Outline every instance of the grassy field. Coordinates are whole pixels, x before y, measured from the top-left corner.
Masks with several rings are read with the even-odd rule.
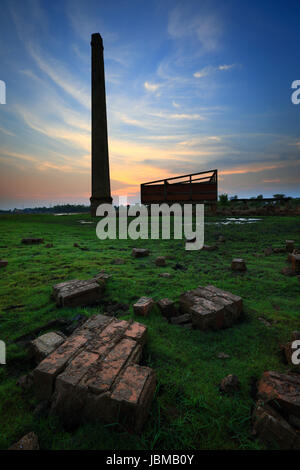
[[[67,216],[39,215],[0,215],[0,258],[9,260],[8,266],[0,270],[0,339],[7,343],[7,365],[0,366],[0,448],[5,449],[29,431],[35,431],[38,435],[41,449],[145,449],[168,450],[215,449],[259,449],[263,447],[251,436],[251,409],[254,402],[251,393],[254,383],[265,369],[287,370],[278,345],[289,339],[291,331],[299,329],[300,291],[297,278],[281,275],[281,269],[286,266],[286,253],[264,256],[263,250],[269,246],[278,247],[285,246],[285,239],[294,239],[300,247],[300,226],[298,217],[262,217],[257,223],[221,225],[222,217],[208,217],[205,229],[205,244],[216,244],[219,235],[225,235],[226,243],[218,243],[218,251],[185,252],[183,240],[109,240],[101,241],[96,237],[95,224],[80,224],[80,220],[91,221],[88,215],[76,215]],[[117,311],[118,317],[126,319],[133,317],[132,304],[141,296],[150,296],[157,300],[166,296],[176,301],[183,291],[202,285],[212,284],[241,296],[244,301],[244,314],[242,320],[232,328],[216,332],[202,332],[168,324],[156,310],[147,318],[135,318],[148,326],[148,342],[142,362],[157,371],[158,385],[148,421],[141,435],[128,434],[120,425],[87,424],[70,433],[65,431],[57,418],[34,413],[37,403],[31,390],[24,393],[16,384],[17,378],[33,369],[25,350],[14,340],[55,318],[73,318],[79,314],[90,315],[105,311],[103,306],[91,308],[57,308],[49,296],[55,283],[73,278],[86,279],[103,270],[112,275],[107,284],[105,299],[130,305],[128,311]],[[241,383],[241,390],[231,397],[221,395],[218,389],[219,381],[229,373],[237,374]],[[245,274],[231,273],[230,264],[233,257],[244,257],[248,268]],[[130,254],[133,247],[143,247],[151,249],[150,257],[134,260]],[[44,237],[45,245],[27,246],[20,243],[22,237]],[[158,255],[169,256],[166,267],[157,267],[153,261]],[[167,279],[158,277],[159,272],[170,272],[173,278]],[[114,265],[114,258],[124,258],[125,265]],[[222,360],[217,357],[220,352],[226,352],[231,358]],[[90,250],[84,251],[74,247],[74,242]],[[174,269],[175,263],[180,263],[186,270]],[[53,248],[46,248],[46,243],[53,243]]]

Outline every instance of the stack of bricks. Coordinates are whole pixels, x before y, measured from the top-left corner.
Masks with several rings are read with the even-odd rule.
[[[211,329],[216,330],[232,326],[239,318],[242,312],[243,306],[242,298],[231,293],[220,289],[212,285],[209,285],[205,287],[199,286],[198,288],[182,293],[179,299],[180,309],[183,314],[190,317],[190,320],[193,326],[202,330],[206,330]]]
[[[138,365],[146,338],[146,326],[139,323],[120,320],[102,315],[96,315],[89,319],[79,328],[60,346],[40,363],[34,371],[34,379],[36,395],[40,400],[51,400],[51,413],[59,415],[67,428],[72,428],[86,421],[100,420],[108,423],[119,422],[136,432],[140,432],[146,420],[156,386],[156,378],[152,369]]]

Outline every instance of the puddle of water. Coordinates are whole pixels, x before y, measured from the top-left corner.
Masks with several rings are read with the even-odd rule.
[[[227,225],[231,223],[240,224],[250,223],[254,223],[261,220],[262,219],[254,218],[249,218],[241,217],[237,218],[231,217],[229,217],[225,219],[225,221],[218,222],[214,222],[213,224],[220,225]]]
[[[74,215],[78,215],[78,211],[77,213],[54,213],[54,216],[63,216]]]

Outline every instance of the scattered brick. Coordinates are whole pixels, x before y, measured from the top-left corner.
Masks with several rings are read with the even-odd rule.
[[[133,248],[132,252],[132,256],[136,258],[144,257],[149,255],[149,253],[150,253],[148,249],[134,248]]]
[[[159,256],[161,257],[157,257],[155,261],[155,264],[158,266],[163,267],[161,266],[166,266],[166,258],[163,256]]]
[[[159,273],[159,277],[166,278],[170,278],[173,276],[171,274],[166,272],[167,273]]]
[[[57,306],[62,307],[69,306],[71,307],[89,305],[94,304],[99,302],[102,297],[105,287],[105,283],[104,279],[100,277],[88,280],[73,280],[57,284],[53,286],[53,296],[56,301]]]
[[[48,333],[44,334],[29,343],[29,352],[32,357],[38,362],[42,361],[46,357],[51,353],[65,341],[65,337],[59,333],[53,332]]]
[[[235,258],[234,260],[233,258],[231,265],[231,269],[234,271],[242,272],[246,271],[246,264],[244,260],[244,259],[239,258]]]
[[[4,259],[0,260],[0,267],[6,267],[8,263],[8,261],[6,260],[2,260]]]
[[[141,297],[133,306],[134,313],[137,315],[148,316],[155,303],[154,302],[152,298],[145,297]]]
[[[169,318],[174,317],[178,315],[178,313],[177,309],[175,305],[175,302],[167,298],[165,298],[158,301],[157,304],[163,316],[164,316],[169,319]]]
[[[218,249],[219,248],[215,245],[203,245],[203,248],[202,249],[206,251],[214,251]]]
[[[237,376],[233,374],[229,374],[221,380],[221,382],[219,386],[220,391],[224,393],[229,395],[232,394],[240,389],[240,384],[239,380]]]
[[[229,327],[238,320],[242,312],[243,305],[241,297],[235,295],[217,288],[211,285],[205,287],[199,286],[198,288],[182,293],[179,300],[180,306],[180,310],[184,313],[189,313],[191,316],[192,322],[195,327],[203,330],[212,329],[217,329]]]

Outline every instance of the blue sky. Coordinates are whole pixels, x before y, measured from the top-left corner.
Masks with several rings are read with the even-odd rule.
[[[4,208],[75,202],[87,203],[90,196],[90,34],[100,31],[104,44],[110,163],[113,196],[127,195],[130,202],[139,201],[139,186],[141,182],[214,168],[219,168],[219,192],[246,197],[263,193],[266,197],[279,192],[294,196],[300,195],[300,107],[291,103],[292,82],[300,78],[300,66],[298,56],[300,7],[296,2],[270,1],[145,1],[66,1],[10,0],[1,2],[0,33],[0,79],[6,82],[6,104],[0,104],[0,206]]]

